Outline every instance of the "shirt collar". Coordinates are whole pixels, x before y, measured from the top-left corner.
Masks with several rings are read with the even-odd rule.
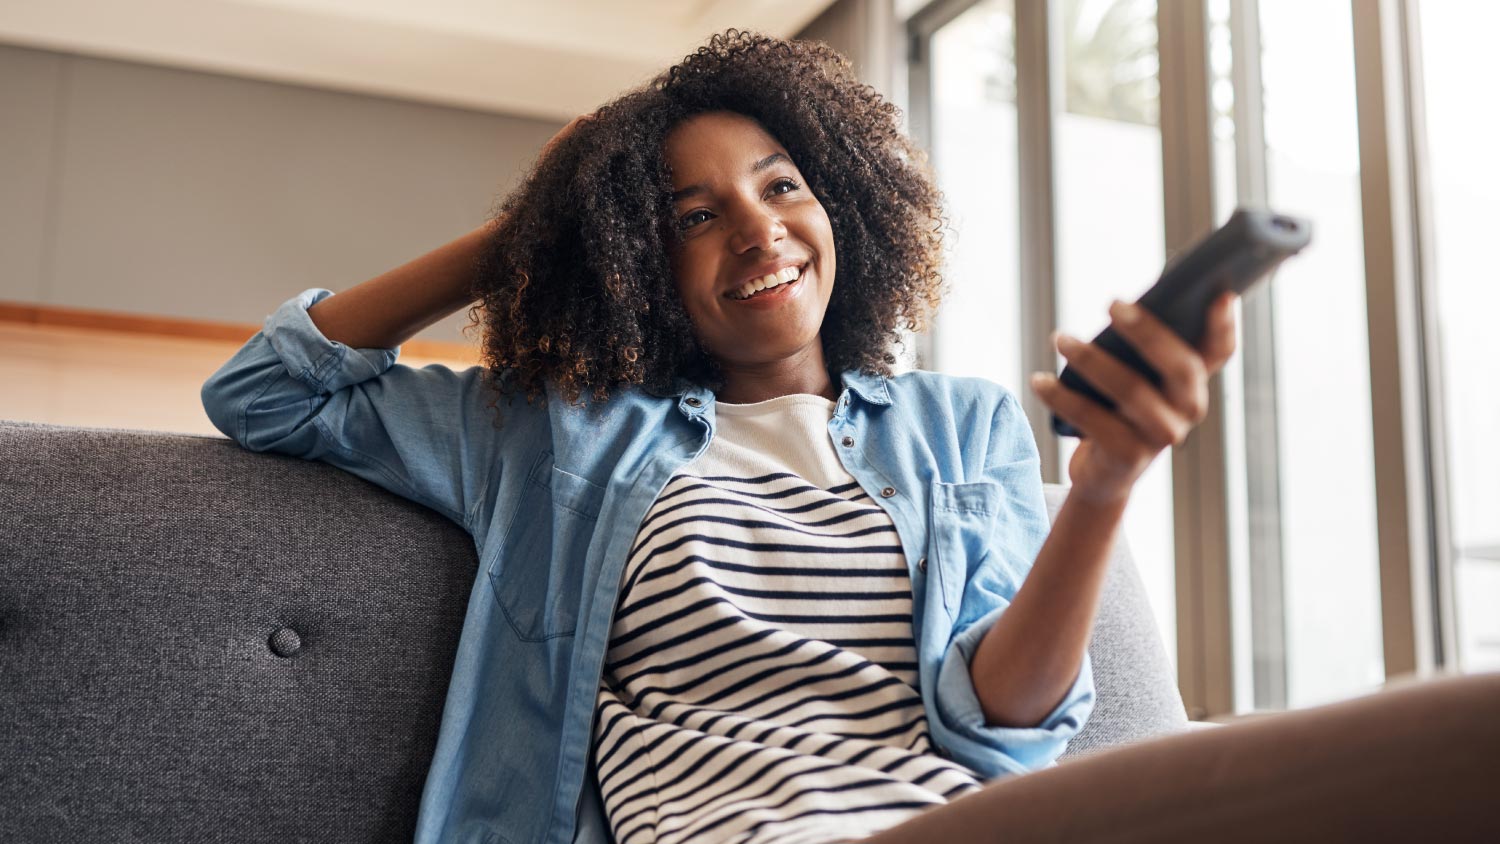
[[[867,374],[859,370],[855,369],[846,371],[841,375],[844,386],[852,390],[865,402],[878,405],[888,405],[892,404],[887,382],[887,377],[881,374]]]

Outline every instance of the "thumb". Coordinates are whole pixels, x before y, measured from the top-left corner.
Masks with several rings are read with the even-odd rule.
[[[1234,303],[1240,297],[1233,291],[1225,291],[1211,306],[1200,351],[1210,371],[1216,371],[1232,356],[1236,348],[1235,315]]]

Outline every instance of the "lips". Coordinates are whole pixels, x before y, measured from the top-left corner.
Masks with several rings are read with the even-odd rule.
[[[747,282],[738,289],[725,294],[730,298],[737,300],[745,300],[796,282],[800,278],[804,267],[792,266]]]
[[[785,270],[795,267],[799,269],[799,273],[804,272],[810,263],[810,259],[794,259],[786,258],[761,264],[745,274],[731,287],[723,295],[732,298],[736,297],[745,287],[766,277],[772,275],[782,274]]]
[[[747,298],[741,299],[726,296],[730,302],[740,306],[763,309],[776,308],[789,301],[800,296],[805,287],[804,283],[813,271],[810,263],[796,280],[759,291]]]

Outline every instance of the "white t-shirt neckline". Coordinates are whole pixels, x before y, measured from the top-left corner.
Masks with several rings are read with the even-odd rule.
[[[795,393],[751,403],[730,403],[719,401],[715,403],[716,413],[741,417],[750,417],[780,412],[787,407],[802,406],[815,407],[831,410],[836,405],[835,401],[816,394]]]

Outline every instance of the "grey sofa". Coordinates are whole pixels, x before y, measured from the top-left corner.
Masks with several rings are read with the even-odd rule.
[[[477,558],[470,535],[440,515],[327,465],[245,450],[225,438],[124,430],[0,423],[0,842],[151,841],[410,841]],[[1115,552],[1091,647],[1098,697],[1094,714],[1062,761],[1097,749],[1186,728],[1186,718],[1133,563],[1122,544]],[[1048,485],[1049,505],[1055,514],[1066,490]]]

